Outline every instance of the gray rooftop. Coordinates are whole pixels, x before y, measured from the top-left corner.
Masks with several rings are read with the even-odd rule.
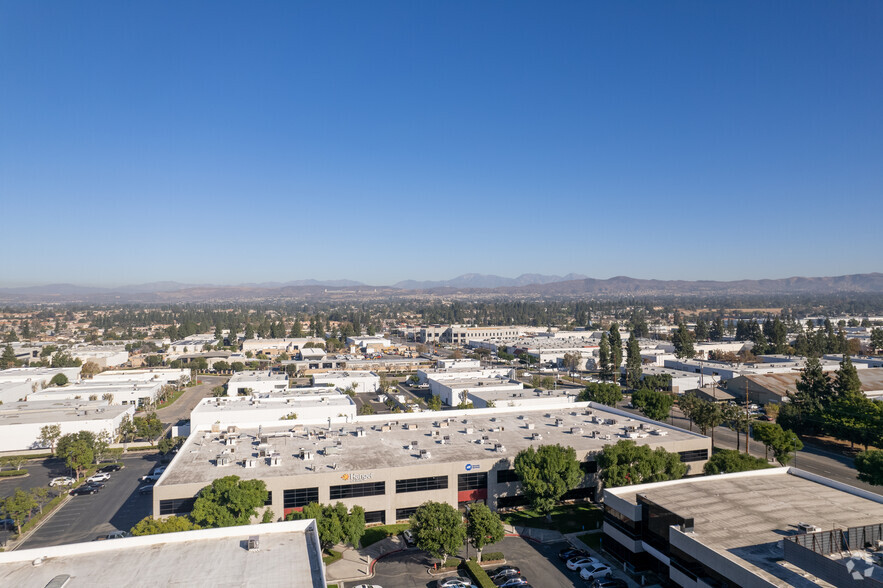
[[[52,400],[34,401],[8,403],[0,406],[0,426],[7,425],[79,421],[114,418],[122,413],[128,412],[131,406],[109,405],[104,401]]]
[[[804,586],[803,580],[779,565],[783,552],[776,544],[787,536],[796,534],[797,523],[804,522],[826,529],[851,527],[883,522],[883,496],[878,503],[862,496],[871,494],[855,489],[853,493],[811,480],[798,470],[779,468],[775,470],[684,480],[674,483],[650,484],[643,487],[612,489],[611,493],[634,504],[639,493],[654,503],[686,518],[694,518],[694,531],[690,536],[704,545],[750,568],[775,584],[782,586]]]
[[[66,588],[106,586],[120,586],[154,588],[158,586],[219,587],[267,587],[320,588],[325,584],[317,549],[311,549],[307,534],[302,528],[312,526],[314,521],[293,521],[288,522],[167,534],[8,552],[0,554],[0,586],[42,587],[58,576],[70,575]],[[246,542],[252,536],[259,537],[259,550],[246,550]],[[31,563],[39,557],[46,558],[39,566]]]
[[[261,427],[260,434],[269,435],[268,446],[281,457],[281,465],[271,467],[261,458],[255,468],[244,468],[238,462],[258,455],[258,428],[243,428],[238,431],[239,439],[234,445],[226,445],[220,432],[196,432],[190,436],[159,484],[207,483],[220,475],[234,474],[251,479],[329,472],[334,463],[342,470],[357,470],[400,467],[428,461],[418,461],[421,448],[431,451],[428,463],[443,463],[506,457],[514,458],[518,451],[532,444],[560,444],[573,447],[580,458],[626,436],[625,427],[634,427],[631,436],[638,442],[656,447],[690,439],[707,439],[698,434],[622,412],[604,410],[591,403],[574,403],[564,407],[507,407],[412,414],[360,416],[348,423],[336,423],[329,429],[327,425],[301,425],[271,421]],[[218,456],[230,448],[234,451],[226,455],[234,465],[219,469],[215,464]],[[300,459],[301,449],[311,452],[315,457],[310,462]],[[496,453],[494,444],[503,444],[504,451]],[[441,443],[444,436],[450,437],[447,443]],[[540,434],[541,438],[533,439],[534,434]]]

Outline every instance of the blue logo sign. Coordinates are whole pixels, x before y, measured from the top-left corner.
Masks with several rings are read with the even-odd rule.
[[[480,469],[480,464],[467,464],[465,465],[465,469],[468,473],[468,471],[472,471],[474,469],[476,470]]]

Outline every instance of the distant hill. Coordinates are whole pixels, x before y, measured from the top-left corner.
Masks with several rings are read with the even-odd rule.
[[[571,273],[565,276],[534,274],[523,274],[515,278],[508,278],[495,275],[473,274],[465,274],[449,280],[435,281],[420,281],[408,280],[396,283],[392,287],[407,290],[425,290],[435,288],[488,288],[517,287],[536,284],[541,285],[559,282],[586,279],[585,275]]]
[[[794,277],[779,279],[724,281],[645,280],[621,276],[600,280],[571,273],[564,277],[526,273],[516,278],[477,274],[466,274],[450,280],[434,281],[402,281],[393,286],[372,286],[349,280],[304,280],[223,286],[207,284],[184,284],[176,282],[159,282],[110,288],[88,287],[65,284],[0,289],[0,302],[80,302],[103,303],[138,302],[142,303],[211,302],[238,300],[315,299],[333,299],[395,296],[399,297],[465,295],[532,297],[581,297],[742,295],[864,293],[883,293],[883,272],[829,277]]]

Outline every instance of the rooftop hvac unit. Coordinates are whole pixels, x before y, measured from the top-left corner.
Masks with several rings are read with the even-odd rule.
[[[385,425],[381,425],[380,430],[382,432],[389,432],[390,430],[390,426],[387,424],[383,424]]]
[[[412,441],[410,441],[408,447],[409,450],[413,450],[417,448],[418,444],[418,441],[414,440]]]
[[[441,422],[440,421],[439,426],[441,428],[448,428],[449,426],[449,422],[446,420]]]
[[[420,452],[420,459],[428,459],[432,456],[431,455],[429,451],[425,449],[421,449]]]
[[[485,436],[482,436],[480,440],[480,444],[485,444],[489,442],[489,436]]]
[[[269,436],[267,435],[261,435],[259,441],[261,445],[267,445],[268,443]]]
[[[312,452],[301,449],[300,456],[302,460],[307,461],[311,461],[314,459],[314,455]]]
[[[532,440],[542,440],[542,434],[538,432],[534,432],[532,435]]]
[[[415,423],[409,423],[405,425],[405,428],[408,430],[414,430],[418,429],[418,425]]]
[[[216,459],[216,466],[218,467],[229,466],[230,464],[230,458],[226,456],[222,455],[218,455]]]
[[[465,432],[467,434],[471,434],[474,432],[474,428],[472,427],[466,427]]]
[[[274,455],[269,458],[269,465],[272,467],[276,467],[281,466],[282,462],[281,461],[281,457],[277,454],[278,455]]]
[[[571,433],[572,434],[577,435],[582,435],[583,431],[584,430],[580,427],[572,427],[570,431]]]
[[[494,447],[494,451],[498,453],[502,453],[505,452],[505,447],[501,444],[497,443]]]
[[[363,428],[359,427],[355,432],[356,437],[364,437],[366,436],[366,432]]]
[[[528,424],[527,422],[526,428],[529,430],[534,430],[535,428],[535,423],[529,422]]]
[[[336,455],[340,453],[340,448],[336,446],[328,446],[324,448],[324,453],[326,456],[331,455]]]
[[[243,464],[245,468],[255,468],[257,464],[257,460],[256,460],[252,458],[247,458],[249,459],[245,459]]]
[[[260,546],[259,536],[251,536],[247,541],[247,551],[260,551],[259,544]]]
[[[798,533],[804,534],[809,533],[813,533],[822,531],[822,528],[808,523],[798,522],[797,527]]]

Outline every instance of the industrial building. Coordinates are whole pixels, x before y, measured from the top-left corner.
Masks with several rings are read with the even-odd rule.
[[[153,587],[158,586],[257,586],[269,588],[325,588],[325,571],[315,519],[304,520],[206,529],[37,548],[0,553],[0,584],[11,587],[39,587],[92,588],[98,586]]]
[[[54,377],[59,374],[63,374],[70,382],[75,382],[80,379],[81,367],[57,368],[33,367],[17,367],[3,370],[0,370],[0,383],[26,383],[39,389],[47,386]]]
[[[119,405],[132,405],[137,407],[155,403],[162,391],[163,384],[156,382],[143,382],[126,383],[113,381],[105,382],[84,381],[80,383],[61,387],[51,387],[28,394],[27,401],[92,400],[107,400],[110,404]]]
[[[883,496],[794,468],[778,468],[616,488],[604,490],[603,548],[634,570],[651,570],[681,587],[742,587],[879,586],[882,579],[877,550],[883,529]]]
[[[261,354],[273,358],[285,353],[293,357],[299,350],[304,349],[306,345],[311,343],[315,345],[321,344],[324,350],[324,339],[313,337],[302,337],[300,338],[251,339],[242,340],[241,349],[242,353],[252,352],[254,355]]]
[[[191,369],[157,368],[146,368],[144,369],[118,370],[111,370],[99,373],[92,377],[91,382],[98,383],[106,382],[129,383],[159,383],[163,385],[181,385],[190,381],[191,377]]]
[[[259,394],[282,391],[288,387],[288,376],[284,373],[278,373],[265,370],[263,371],[245,371],[235,373],[230,379],[227,384],[227,392],[228,396],[237,396],[241,394],[247,396],[254,394]]]
[[[294,420],[310,422],[326,422],[330,418],[337,420],[341,417],[348,420],[354,419],[356,415],[356,405],[352,398],[331,387],[289,389],[285,391],[234,397],[204,398],[191,412],[191,430],[209,429],[214,425],[226,426],[257,427],[264,423],[283,420]]]
[[[473,339],[506,338],[517,337],[545,331],[547,327],[503,326],[477,326],[455,325],[434,325],[422,327],[416,331],[415,336],[418,342],[427,343],[449,343],[466,345],[468,341]]]
[[[156,485],[153,492],[154,516],[189,513],[197,493],[214,479],[233,474],[243,478],[264,480],[272,494],[269,502],[274,512],[283,515],[312,502],[363,506],[369,523],[388,523],[408,519],[418,506],[430,499],[455,505],[480,501],[495,509],[524,504],[513,461],[520,450],[545,444],[572,446],[588,472],[583,484],[566,498],[593,498],[596,489],[594,455],[621,438],[679,453],[694,474],[700,472],[712,449],[708,437],[593,403],[574,403],[565,407],[503,407],[435,413],[360,416],[313,423],[273,421],[250,427],[212,425],[209,429],[194,430]]]
[[[36,449],[45,447],[39,442],[40,432],[43,426],[57,424],[61,427],[61,435],[83,431],[90,431],[96,434],[107,432],[113,439],[121,423],[126,416],[133,418],[135,406],[108,405],[105,401],[88,401],[68,400],[66,401],[38,401],[16,402],[0,405],[0,452]]]
[[[780,403],[789,395],[795,394],[797,390],[796,385],[802,374],[795,372],[787,373],[759,375],[746,375],[734,378],[727,383],[727,390],[741,400],[759,404]],[[870,399],[883,399],[883,369],[879,368],[857,369],[857,374],[861,383],[862,392]]]
[[[344,390],[351,388],[357,393],[376,393],[380,387],[380,378],[377,374],[367,371],[333,371],[319,374],[314,374],[312,378],[314,386],[329,386]]]
[[[68,353],[73,357],[80,360],[84,364],[88,362],[94,363],[102,369],[116,367],[124,365],[128,362],[129,355],[124,346],[98,346],[78,345],[69,349]]]

